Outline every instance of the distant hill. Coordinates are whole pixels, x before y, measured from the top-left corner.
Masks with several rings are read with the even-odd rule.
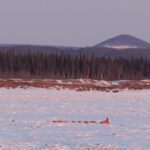
[[[103,47],[117,49],[121,50],[124,49],[134,48],[138,49],[136,48],[145,49],[150,48],[150,43],[149,43],[137,38],[130,35],[119,35],[119,36],[112,38],[101,43],[94,46],[95,47]]]
[[[73,51],[78,49],[80,48],[75,47],[71,47],[59,46],[55,46],[39,45],[31,45],[25,44],[27,45],[21,44],[0,44],[0,51],[3,51],[12,50],[18,53],[23,53],[29,51],[29,50],[34,53],[35,52],[41,51],[45,53],[58,52],[65,51],[67,52],[71,50]]]
[[[39,52],[48,53],[46,54],[52,53],[56,53],[61,54],[62,52],[72,54],[85,54],[85,53],[90,56],[94,53],[98,56],[113,57],[122,57],[131,59],[129,58],[133,57],[138,58],[142,57],[145,58],[150,59],[150,43],[144,41],[135,37],[128,35],[119,35],[119,36],[112,38],[94,46],[88,47],[77,47],[57,46],[53,46],[33,45],[28,45],[8,44],[0,44],[0,52],[11,50],[17,53],[25,53],[29,51],[33,53]]]

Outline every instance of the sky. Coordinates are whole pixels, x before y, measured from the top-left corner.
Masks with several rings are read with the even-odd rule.
[[[150,0],[0,0],[0,44],[31,44],[46,45],[69,46],[73,46],[77,47],[82,46],[91,46],[101,42],[109,38],[122,34],[129,34],[150,42],[150,10],[149,8],[150,4]]]

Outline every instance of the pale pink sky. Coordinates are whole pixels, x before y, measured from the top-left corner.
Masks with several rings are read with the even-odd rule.
[[[137,37],[141,38],[146,41],[150,42],[150,35],[149,31],[150,27],[150,0],[0,0],[0,44],[12,44],[16,43],[21,44],[37,44],[56,45],[79,46],[89,46],[94,45],[108,38],[121,34],[130,34]]]

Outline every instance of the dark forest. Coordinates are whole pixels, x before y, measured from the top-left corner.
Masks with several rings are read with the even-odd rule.
[[[78,54],[74,55],[67,53],[62,52],[61,54],[54,53],[48,54],[40,52],[32,53],[29,51],[25,53],[21,54],[16,53],[12,51],[8,51],[4,52],[0,52],[0,78],[12,78],[35,79],[44,79],[42,78],[49,79],[77,79],[81,78],[85,79],[108,80],[125,80],[150,79],[150,60],[145,59],[141,57],[142,58],[134,58],[128,59],[120,57],[113,58],[109,57],[98,57],[93,53],[90,57],[85,54]]]

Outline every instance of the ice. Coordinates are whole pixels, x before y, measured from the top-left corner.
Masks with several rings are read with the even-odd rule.
[[[110,92],[88,91],[80,92],[72,90],[64,90],[33,88],[21,89],[23,88],[10,89],[0,88],[0,95],[0,149],[12,150],[19,149],[28,150],[32,149],[41,150],[80,150],[115,149],[113,150],[122,149],[137,149],[146,150],[150,148],[150,113],[149,109],[150,105],[150,90],[124,90],[117,93]],[[76,120],[87,121],[94,120],[98,121],[105,120],[108,116],[111,123],[110,125],[90,124],[76,124],[66,123],[58,124],[52,123],[52,120],[58,119],[63,120]]]

